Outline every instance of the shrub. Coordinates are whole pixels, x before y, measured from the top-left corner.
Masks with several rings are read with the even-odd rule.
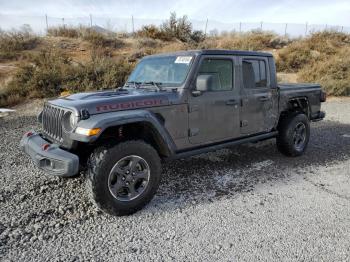
[[[218,42],[218,47],[221,48],[228,49],[251,50],[264,50],[272,48],[275,48],[273,39],[277,37],[275,33],[263,31],[252,31],[246,33],[238,34],[234,33],[222,38]]]
[[[86,29],[83,34],[83,39],[89,42],[94,46],[92,47],[105,47],[116,48],[120,48],[124,46],[124,41],[113,36],[108,36],[106,35],[90,29]]]
[[[16,58],[18,55],[20,51],[34,49],[37,45],[39,42],[39,38],[31,33],[32,32],[24,31],[15,31],[11,32],[0,32],[0,59],[9,59]]]
[[[0,98],[2,106],[12,104],[11,99],[16,98],[25,98],[23,97],[34,98],[51,97],[56,96],[65,91],[74,92],[99,89],[114,88],[121,86],[130,72],[134,65],[123,59],[119,59],[115,61],[110,58],[101,56],[98,54],[92,54],[90,60],[84,64],[75,63],[62,52],[55,49],[46,49],[31,57],[31,64],[23,64],[14,76],[12,80],[0,94]]]
[[[199,42],[204,40],[205,38],[204,34],[200,31],[192,31],[192,23],[188,20],[187,15],[179,18],[176,17],[176,13],[172,12],[168,20],[167,20],[159,27],[152,25],[142,27],[142,29],[137,32],[137,36],[144,37],[155,39],[159,39],[164,41],[168,41],[172,40],[177,39],[183,42]]]
[[[164,34],[164,32],[160,30],[161,29],[154,25],[152,25],[142,26],[141,30],[137,31],[136,34],[137,36],[141,37],[154,39],[158,39],[162,40],[167,41],[171,40],[172,37],[168,35]]]
[[[277,58],[277,68],[279,71],[292,72],[296,72],[301,69],[306,65],[310,66],[317,61],[326,59],[326,58],[336,54],[341,47],[345,46],[349,46],[350,42],[350,36],[347,34],[337,32],[327,31],[315,33],[308,37],[304,39],[300,39],[292,43],[285,48],[279,51]]]
[[[60,37],[77,38],[81,35],[81,29],[83,28],[77,28],[64,26],[61,26],[57,27],[52,27],[48,28],[47,33],[48,36]]]
[[[162,46],[162,41],[158,40],[159,39],[145,38],[138,38],[136,42],[136,49],[147,48],[154,48],[152,49]]]
[[[346,96],[350,96],[350,47],[345,47],[340,50],[337,54],[330,57],[324,60],[318,60],[314,62],[312,66],[306,66],[298,72],[298,79],[302,81],[311,82],[317,82],[321,84],[328,94],[333,95],[340,96],[338,95]]]

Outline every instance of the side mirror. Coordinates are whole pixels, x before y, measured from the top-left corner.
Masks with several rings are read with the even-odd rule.
[[[209,90],[210,86],[212,86],[213,78],[214,77],[210,74],[200,74],[202,75],[198,75],[196,81],[196,91],[204,92]]]

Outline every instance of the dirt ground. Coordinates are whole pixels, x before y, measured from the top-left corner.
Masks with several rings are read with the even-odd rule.
[[[230,148],[169,163],[164,166],[162,182],[155,198],[145,209],[131,216],[123,217],[112,217],[97,210],[90,201],[85,190],[83,176],[72,179],[62,179],[46,175],[35,167],[30,159],[19,150],[18,145],[22,134],[31,129],[39,129],[35,115],[40,108],[42,101],[19,106],[16,113],[0,119],[0,260],[7,261],[209,261],[350,261],[350,116],[350,99],[332,98],[322,105],[327,114],[325,121],[312,123],[310,144],[304,156],[291,159],[280,154],[276,149],[274,140]]]

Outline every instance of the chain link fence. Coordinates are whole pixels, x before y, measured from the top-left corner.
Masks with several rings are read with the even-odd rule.
[[[5,30],[17,29],[25,24],[30,26],[33,30],[35,32],[39,34],[45,34],[48,27],[67,26],[94,26],[111,31],[118,32],[123,32],[130,33],[139,30],[142,26],[151,24],[160,25],[166,19],[150,19],[138,18],[133,16],[128,18],[114,17],[102,17],[91,15],[79,17],[54,17],[45,15],[39,16],[13,16],[0,14],[0,29]],[[350,26],[319,24],[311,24],[307,23],[303,24],[293,23],[271,23],[262,21],[254,23],[244,22],[227,23],[211,20],[210,19],[198,20],[189,19],[192,23],[194,30],[200,30],[209,35],[216,35],[225,32],[247,32],[253,30],[257,30],[272,31],[280,35],[284,35],[292,37],[296,37],[305,36],[316,31],[331,30],[341,32],[350,33]]]

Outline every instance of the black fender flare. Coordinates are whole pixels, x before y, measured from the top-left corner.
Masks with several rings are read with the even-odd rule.
[[[124,111],[119,111],[93,115],[89,118],[85,120],[80,120],[76,126],[88,129],[97,128],[102,128],[98,135],[92,136],[90,137],[78,134],[74,132],[70,133],[70,138],[75,141],[78,141],[86,143],[90,143],[96,141],[99,137],[106,129],[110,127],[128,124],[135,123],[145,122],[149,124],[156,130],[162,141],[166,146],[168,150],[170,155],[175,154],[176,150],[176,146],[167,130],[154,113],[146,110],[128,110]]]

